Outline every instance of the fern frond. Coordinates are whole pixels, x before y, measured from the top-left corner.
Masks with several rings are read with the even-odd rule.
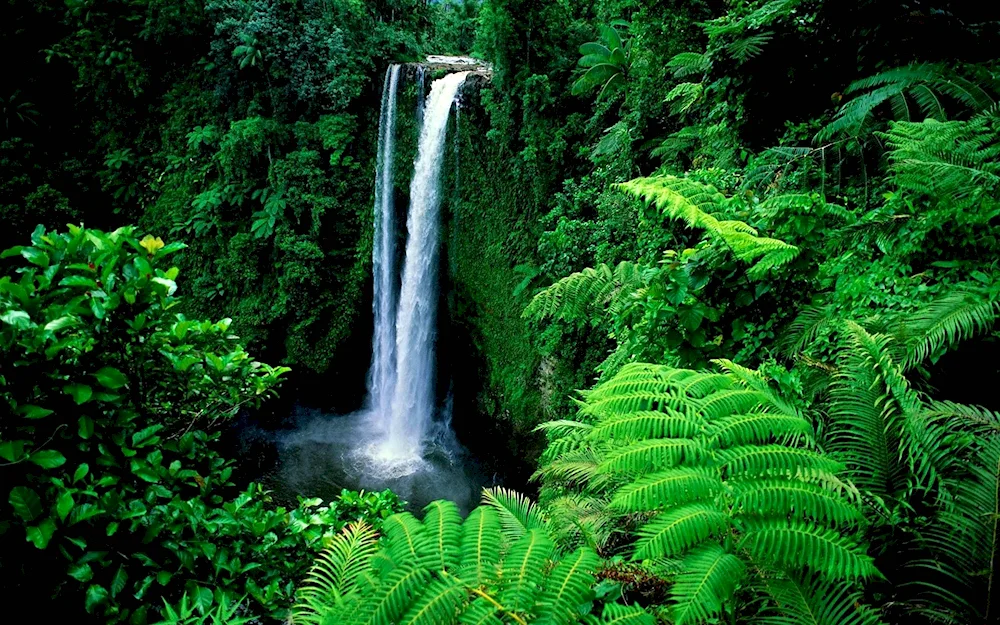
[[[722,450],[718,454],[721,468],[731,476],[748,477],[793,476],[799,473],[817,472],[822,473],[836,473],[844,468],[839,462],[815,451],[774,444],[769,445],[745,445]]]
[[[692,504],[673,508],[654,517],[651,521],[639,528],[633,559],[643,560],[680,555],[703,542],[710,537],[718,535],[730,527],[730,518],[715,506],[710,504]]]
[[[755,230],[742,222],[728,220],[721,221],[711,214],[720,210],[726,204],[726,198],[713,187],[689,179],[672,176],[655,176],[644,178],[638,178],[616,186],[654,206],[665,216],[685,222],[689,227],[703,229],[708,237],[723,244],[741,261],[754,264],[747,273],[752,279],[759,279],[772,269],[785,265],[799,255],[799,249],[775,239],[758,236]]]
[[[773,479],[763,479],[736,484],[733,508],[737,513],[768,517],[781,518],[791,514],[803,519],[808,519],[840,526],[860,523],[863,519],[863,515],[856,505],[840,494],[827,487],[808,482]]]
[[[743,579],[746,573],[746,566],[739,558],[725,551],[722,547],[712,544],[707,544],[693,551],[683,559],[683,573],[678,575],[671,589],[672,608],[671,612],[676,625],[711,619],[721,611],[723,605]]]
[[[423,524],[408,511],[391,515],[383,524],[383,531],[392,546],[387,555],[395,561],[399,561],[409,558],[419,559],[426,552],[427,544],[427,531]]]
[[[603,625],[655,625],[655,618],[647,612],[641,608],[636,606],[625,606],[609,603],[604,606],[600,622]]]
[[[823,330],[833,328],[836,323],[833,316],[834,310],[830,304],[823,305],[811,305],[803,307],[785,330],[779,342],[779,347],[785,354],[797,354],[803,352],[806,347],[814,342]]]
[[[625,511],[652,510],[705,500],[714,497],[725,488],[716,471],[699,467],[679,467],[644,476],[618,490],[610,503],[610,508]]]
[[[562,559],[551,572],[546,581],[544,589],[538,599],[538,607],[536,611],[538,625],[565,625],[574,620],[580,605],[586,602],[592,595],[591,587],[596,581],[592,573],[601,565],[601,558],[589,548],[580,548]]]
[[[958,343],[992,328],[1000,308],[1000,301],[973,292],[958,290],[940,297],[914,313],[908,314],[903,320],[897,333],[898,338],[906,345],[906,357],[902,363],[903,369],[909,369],[947,348],[952,348]]]
[[[674,467],[684,462],[696,462],[708,452],[698,441],[679,438],[669,438],[667,439],[652,439],[640,440],[610,452],[596,468],[597,473],[615,472],[636,476],[653,471]]]
[[[450,579],[436,579],[431,582],[398,623],[402,625],[435,625],[452,622],[456,613],[467,597],[467,591],[462,585]]]
[[[430,572],[423,568],[409,563],[396,566],[388,575],[364,601],[360,613],[356,615],[356,621],[368,625],[395,625],[433,578]]]
[[[585,545],[597,551],[603,551],[616,528],[613,524],[615,517],[608,509],[608,502],[607,498],[573,494],[562,496],[547,502],[547,509],[550,516],[550,526],[553,536],[559,544],[572,546]]]
[[[451,501],[438,500],[430,503],[425,507],[425,516],[423,522],[427,535],[426,540],[429,548],[424,558],[425,566],[438,570],[444,570],[458,565],[462,543],[462,518],[457,506]]]
[[[782,525],[771,522],[752,521],[747,519],[745,533],[739,546],[748,550],[757,561],[769,563],[785,570],[801,567],[815,571],[831,579],[853,579],[879,576],[871,558],[860,548],[854,539],[835,530],[822,528],[801,522],[792,522]]]
[[[372,527],[364,523],[350,524],[332,539],[328,547],[320,553],[297,593],[298,602],[294,611],[294,621],[300,623],[317,623],[326,605],[334,605],[340,602],[343,596],[351,591],[357,579],[367,567],[377,548],[378,534]]]
[[[542,530],[536,528],[527,530],[525,534],[513,544],[501,564],[500,583],[500,601],[509,610],[515,612],[525,611],[533,604],[542,586],[541,581],[545,575],[547,562],[555,550],[555,545]]]
[[[684,52],[673,56],[667,63],[667,67],[672,73],[674,78],[680,79],[693,75],[704,74],[708,73],[711,69],[712,64],[711,57],[706,53]]]
[[[492,507],[480,506],[471,512],[462,527],[461,558],[460,574],[462,578],[474,584],[479,585],[495,577],[500,559],[502,541],[498,539],[501,529],[500,517]]]
[[[753,619],[762,625],[882,625],[878,613],[863,603],[863,594],[856,585],[842,582],[834,583],[817,576],[810,577],[777,575],[773,576],[763,576],[757,588],[762,604],[762,612]]]
[[[611,439],[634,439],[672,437],[681,438],[691,438],[704,428],[706,422],[699,416],[670,412],[644,410],[613,416],[603,420],[591,430],[588,439],[596,441]]]
[[[486,505],[495,510],[499,518],[504,537],[510,541],[518,540],[531,530],[545,528],[545,519],[538,507],[528,498],[514,491],[498,487],[484,489],[482,495],[482,502]]]
[[[739,445],[762,444],[775,441],[785,443],[797,442],[801,440],[809,441],[813,440],[813,427],[807,420],[798,416],[762,412],[751,414],[735,414],[715,420],[707,430],[706,434],[716,440],[721,447],[730,447]]]
[[[649,275],[649,268],[631,262],[623,261],[613,268],[603,264],[577,272],[563,278],[535,295],[522,314],[524,318],[538,320],[553,318],[576,322],[589,322],[610,306],[621,305],[621,300],[627,299],[638,289],[644,285]]]

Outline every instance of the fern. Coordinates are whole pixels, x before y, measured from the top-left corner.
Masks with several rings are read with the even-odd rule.
[[[588,610],[579,610],[594,597],[593,587],[601,561],[594,551],[584,548],[560,555],[533,508],[524,499],[510,492],[495,492],[484,495],[493,505],[476,508],[463,523],[452,502],[436,501],[428,505],[422,522],[407,512],[386,519],[386,533],[376,549],[376,534],[365,526],[352,526],[333,539],[332,545],[317,561],[302,588],[291,619],[295,623],[338,625],[442,625],[454,623],[496,625],[502,622],[566,625],[582,621]],[[590,622],[651,624],[642,613],[608,603],[601,618]],[[502,511],[516,536],[504,531]]]
[[[691,227],[703,229],[709,238],[723,244],[740,260],[752,264],[747,274],[753,279],[760,279],[773,269],[783,266],[795,259],[799,252],[798,248],[775,239],[758,236],[755,230],[743,222],[717,219],[712,213],[717,212],[725,205],[727,199],[713,187],[685,178],[670,176],[656,176],[636,179],[616,186],[642,199],[653,205],[669,218],[681,220]]]
[[[706,53],[684,52],[676,55],[667,62],[667,67],[672,73],[674,78],[680,79],[699,74],[706,74],[711,70],[712,64],[711,57]]]
[[[538,507],[528,498],[513,491],[499,487],[483,490],[482,502],[494,510],[498,515],[504,535],[513,539],[518,539],[531,530],[545,527],[546,521]]]
[[[995,128],[1000,117],[1000,108],[995,106],[967,121],[942,122],[930,120],[919,123],[894,122],[883,136],[887,141],[892,180],[903,190],[930,197],[937,202],[950,205],[951,214],[960,219],[971,219],[978,223],[987,223],[991,215],[962,214],[961,209],[970,207],[982,199],[993,201],[1000,183],[1000,145]]]
[[[749,576],[754,584],[771,577],[789,578],[804,571],[825,581],[817,592],[839,597],[832,589],[848,587],[878,574],[858,537],[864,520],[855,490],[837,477],[844,465],[812,448],[815,438],[811,426],[790,403],[777,395],[759,373],[727,361],[718,362],[726,373],[700,372],[639,363],[624,366],[617,375],[584,394],[579,417],[589,426],[581,431],[553,425],[548,431],[555,438],[561,431],[574,440],[573,450],[545,461],[552,466],[588,447],[602,449],[600,462],[585,473],[571,475],[542,466],[543,494],[580,492],[593,501],[608,497],[604,525],[627,519],[639,523],[627,552],[637,562],[677,561],[679,569],[670,591],[672,620],[677,623],[708,621],[739,609],[735,589]]]
[[[956,290],[931,302],[916,312],[902,317],[895,333],[896,339],[904,344],[905,356],[901,364],[904,369],[909,369],[932,357],[937,357],[946,350],[952,348],[960,342],[991,329],[1000,309],[1000,299],[992,295],[965,290]]]
[[[524,317],[538,320],[551,317],[575,322],[592,321],[607,309],[614,306],[621,308],[623,302],[632,297],[635,291],[646,284],[650,271],[637,264],[623,261],[613,269],[607,265],[602,264],[594,268],[588,268],[564,278],[535,295],[524,312]]]
[[[853,82],[845,90],[845,95],[854,96],[843,105],[832,122],[819,132],[816,139],[823,141],[842,133],[857,136],[880,105],[890,103],[895,118],[910,122],[919,112],[920,119],[928,118],[944,121],[947,115],[942,101],[946,98],[967,110],[979,111],[990,107],[995,101],[994,97],[980,86],[967,80],[952,69],[940,64],[917,63],[885,71],[870,77]]]

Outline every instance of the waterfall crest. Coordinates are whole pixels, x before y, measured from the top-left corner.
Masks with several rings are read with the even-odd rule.
[[[382,96],[376,166],[373,253],[373,312],[374,316],[373,353],[368,378],[368,402],[375,421],[374,426],[381,430],[388,429],[388,417],[395,383],[396,347],[395,315],[397,304],[398,278],[396,271],[396,232],[393,181],[397,92],[401,65],[391,65],[387,70]]]

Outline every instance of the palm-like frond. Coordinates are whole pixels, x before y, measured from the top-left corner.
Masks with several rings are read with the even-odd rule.
[[[805,571],[823,578],[829,585],[878,575],[857,534],[864,521],[854,489],[836,477],[844,465],[814,449],[812,427],[795,406],[778,395],[760,373],[728,361],[718,361],[725,373],[699,372],[641,363],[627,364],[615,376],[583,394],[580,418],[588,424],[585,435],[564,426],[553,426],[549,432],[563,431],[579,447],[548,457],[538,474],[544,482],[542,494],[561,493],[549,500],[567,501],[567,491],[605,504],[610,513],[602,516],[602,522],[625,522],[635,541],[627,548],[633,559],[649,563],[670,560],[679,563],[671,590],[672,618],[679,623],[714,619],[723,609],[736,610],[734,590],[745,575],[791,575]],[[571,480],[562,479],[561,470],[550,474],[546,467],[575,456],[589,447],[601,449],[599,464]]]
[[[956,290],[937,299],[915,312],[903,317],[896,333],[897,339],[905,345],[906,355],[901,365],[905,369],[909,369],[946,349],[952,348],[960,342],[991,329],[1000,310],[1000,300],[980,293],[963,290]]]
[[[995,201],[995,192],[1000,184],[1000,142],[994,129],[1000,109],[995,106],[967,121],[939,122],[930,119],[919,123],[909,122],[894,122],[882,136],[886,139],[892,179],[901,189],[928,197],[951,206],[956,218],[975,221],[977,210],[964,214],[961,209],[970,208],[979,200]]]
[[[708,237],[723,244],[740,260],[752,264],[747,274],[754,279],[760,279],[770,271],[791,262],[800,253],[797,248],[776,239],[759,236],[755,230],[743,222],[730,220],[720,220],[712,214],[719,211],[727,199],[713,187],[689,179],[672,176],[654,176],[636,179],[616,186],[629,193],[643,199],[657,208],[664,216],[685,222],[689,227],[703,229]]]
[[[506,539],[512,541],[519,539],[531,530],[545,528],[545,519],[537,505],[528,498],[514,491],[498,487],[483,490],[482,503],[495,510],[499,518],[503,534]]]
[[[877,612],[864,604],[862,594],[854,585],[847,583],[830,583],[817,576],[809,577],[776,575],[763,577],[755,589],[759,591],[761,602],[766,604],[756,619],[760,625],[882,625]]]
[[[588,268],[565,277],[535,295],[523,313],[524,317],[539,320],[551,317],[576,322],[591,322],[610,307],[616,306],[620,308],[633,293],[645,285],[650,273],[648,269],[634,263],[623,261],[614,268],[601,264],[594,268]]]
[[[343,595],[353,588],[358,577],[367,570],[369,563],[377,548],[378,535],[372,527],[362,522],[348,526],[333,538],[329,546],[320,554],[300,588],[297,596],[296,617],[295,622],[312,624],[320,622],[319,616],[324,606],[337,605],[341,600]]]
[[[561,556],[527,500],[509,491],[489,492],[488,504],[475,509],[464,522],[452,502],[436,501],[428,505],[422,521],[407,512],[387,518],[382,542],[368,526],[352,527],[334,539],[333,545],[322,555],[300,592],[300,602],[293,611],[292,622],[312,624],[379,625],[498,625],[503,622],[571,625],[589,616],[579,609],[594,597],[595,574],[602,562],[594,551],[585,547]],[[649,624],[637,611],[609,607],[604,614],[620,623]],[[513,541],[504,539],[502,514],[516,521],[521,536]]]
[[[967,110],[979,111],[987,108],[995,102],[995,97],[978,85],[966,79],[950,68],[940,64],[917,63],[884,71],[870,77],[853,82],[845,90],[845,95],[854,96],[845,103],[838,112],[836,118],[817,135],[818,140],[826,140],[840,133],[857,134],[879,106],[888,103],[897,119],[911,121],[918,110],[921,119],[930,118],[944,121],[946,113],[942,101],[946,98]]]

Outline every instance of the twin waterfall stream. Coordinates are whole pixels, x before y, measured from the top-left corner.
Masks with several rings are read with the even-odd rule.
[[[277,470],[272,477],[276,487],[287,494],[332,498],[343,488],[371,490],[390,488],[416,509],[435,499],[448,498],[467,511],[478,503],[480,491],[487,482],[476,463],[456,440],[450,426],[450,400],[439,404],[435,347],[439,293],[440,242],[442,237],[442,172],[455,161],[448,157],[447,138],[450,115],[465,79],[479,67],[476,61],[451,57],[428,57],[428,67],[418,66],[410,73],[398,64],[387,68],[382,95],[375,177],[373,259],[373,320],[372,355],[367,380],[367,397],[361,410],[349,415],[333,415],[299,406],[295,413],[298,428],[279,437]],[[394,198],[394,180],[402,163],[396,163],[398,120],[405,115],[413,116],[419,131],[405,223],[405,249],[399,249],[402,238]],[[417,107],[399,107],[401,87],[407,80],[416,80]],[[431,67],[452,71],[433,82],[425,100],[424,77]]]
[[[369,378],[369,406],[374,427],[383,435],[372,450],[374,457],[396,467],[411,467],[422,460],[423,445],[429,434],[435,410],[434,377],[435,373],[434,338],[436,323],[438,249],[440,232],[441,179],[449,114],[457,94],[469,72],[449,74],[433,83],[423,113],[411,188],[407,224],[407,239],[399,296],[394,295],[398,278],[395,271],[395,229],[392,180],[396,105],[399,65],[388,69],[383,95],[378,166],[376,174],[375,233],[373,258],[374,274],[374,318],[373,355]]]

